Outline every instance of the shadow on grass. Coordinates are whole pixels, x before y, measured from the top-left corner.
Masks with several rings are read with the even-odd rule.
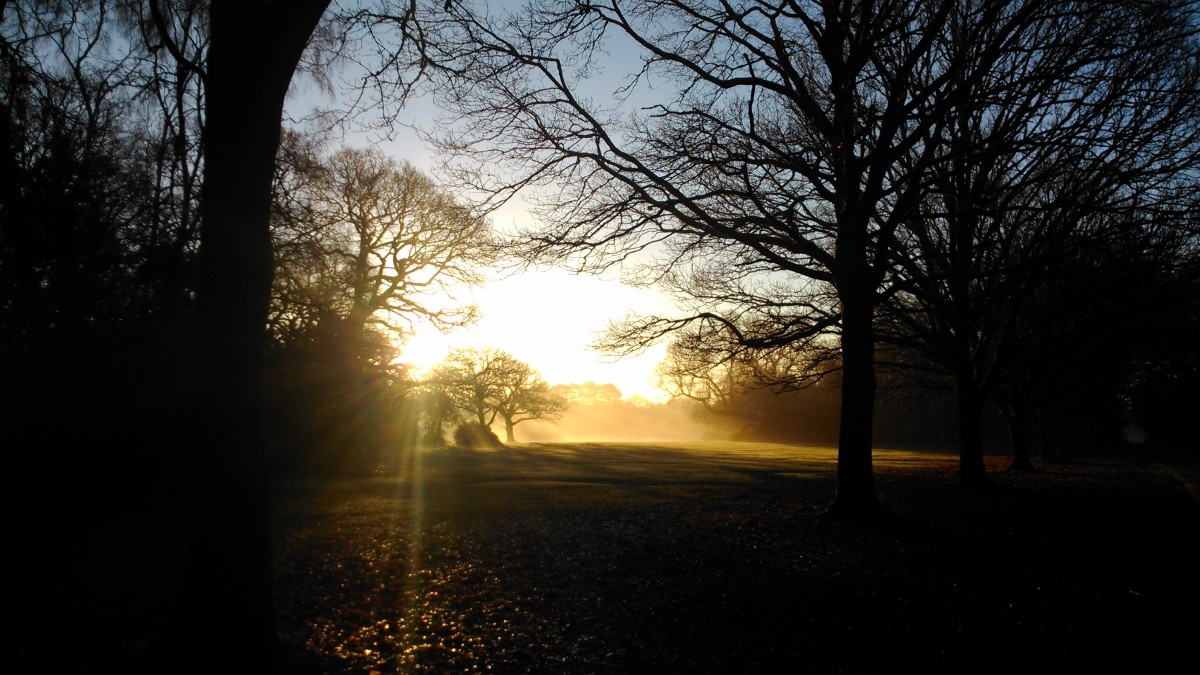
[[[880,499],[898,518],[887,528],[850,527],[820,518],[834,491],[833,450],[763,445],[529,444],[488,451],[450,450],[410,455],[394,475],[361,480],[282,484],[277,497],[276,590],[281,635],[300,671],[329,673],[408,672],[617,673],[638,672],[1006,672],[1030,666],[1186,673],[1187,631],[1168,617],[1193,611],[1197,599],[1195,507],[1175,480],[1140,465],[1060,464],[1033,475],[1005,474],[1003,460],[991,462],[992,488],[967,491],[956,484],[952,456],[880,451],[876,463]],[[86,623],[45,636],[47,621],[16,634],[56,654],[39,671],[95,673],[115,655],[141,650],[166,603],[147,601],[148,591],[168,598],[177,549],[160,547],[171,532],[122,521],[95,530],[97,514],[87,513],[80,524],[40,538],[39,545],[68,541],[54,574],[68,575],[75,598],[58,597],[61,581],[29,568],[30,600]],[[87,558],[89,548],[107,540],[112,559]]]

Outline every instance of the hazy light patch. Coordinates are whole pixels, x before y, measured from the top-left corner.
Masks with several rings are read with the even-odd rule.
[[[610,403],[572,403],[561,418],[553,422],[532,420],[520,426],[516,434],[518,442],[544,443],[551,442],[693,442],[728,437],[727,430],[722,428],[717,420],[705,417],[695,405],[678,399],[661,403],[652,403],[638,396]]]
[[[557,268],[531,271],[506,278],[494,279],[475,291],[465,291],[459,295],[459,301],[477,303],[481,320],[476,325],[444,335],[422,326],[405,344],[402,359],[422,370],[435,366],[452,348],[492,346],[507,351],[536,368],[550,383],[571,383],[591,381],[616,384],[625,396],[640,395],[652,401],[662,401],[668,397],[654,385],[653,368],[664,356],[666,345],[656,345],[641,354],[618,360],[591,350],[589,346],[610,321],[622,319],[631,311],[641,313],[670,313],[672,308],[668,300],[656,292],[629,287],[616,280],[571,273]]]

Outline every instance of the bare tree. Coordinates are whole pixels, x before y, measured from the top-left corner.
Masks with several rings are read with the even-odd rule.
[[[666,356],[656,369],[659,386],[673,397],[683,397],[699,402],[707,408],[716,410],[729,408],[737,394],[749,387],[748,380],[750,375],[743,361],[725,357],[710,359],[708,354],[688,351],[679,341],[669,344]]]
[[[153,168],[153,179],[146,187],[145,225],[132,242],[146,266],[154,270],[155,283],[146,283],[141,290],[149,299],[170,307],[178,324],[189,308],[195,288],[195,269],[199,239],[199,203],[203,174],[202,144],[204,135],[205,103],[204,71],[201,65],[207,62],[208,36],[208,3],[185,0],[155,0],[151,2],[112,2],[133,29],[129,38],[133,75],[143,103],[135,116],[144,133],[136,152],[140,160]]]
[[[127,59],[98,52],[114,32],[112,14],[72,3],[53,9],[17,2],[0,16],[0,137],[3,153],[0,193],[0,344],[6,365],[20,372],[38,351],[69,337],[99,339],[101,331],[121,321],[132,285],[122,268],[131,262],[123,244],[137,218],[139,201],[136,191],[145,175],[139,166],[123,161],[133,144],[127,117],[135,108]]]
[[[1067,355],[1054,321],[1078,323],[1086,299],[1071,292],[1073,306],[1045,301],[1047,288],[1090,272],[1107,241],[1118,236],[1129,260],[1153,243],[1156,215],[1179,201],[1179,179],[1197,166],[1200,137],[1192,121],[1200,111],[1194,16],[1182,2],[1151,0],[1112,3],[1089,8],[1068,6],[1053,20],[1039,21],[995,55],[971,35],[978,29],[965,5],[950,14],[948,36],[964,60],[975,64],[986,58],[989,76],[962,87],[963,97],[950,107],[941,143],[950,170],[933,176],[899,252],[902,282],[885,308],[883,334],[888,341],[913,347],[952,378],[959,405],[960,477],[965,483],[984,480],[982,417],[984,401],[992,397],[1013,421],[1032,393],[1017,382],[1048,379]],[[1027,391],[1015,400],[1010,392],[1017,388]],[[1044,354],[1035,365],[1032,354]]]
[[[435,369],[432,378],[448,391],[455,406],[482,428],[489,428],[498,417],[505,422],[506,442],[515,442],[514,427],[520,422],[535,419],[555,419],[567,408],[566,400],[554,392],[540,375],[527,364],[500,350],[486,348],[482,349],[459,349],[452,352],[440,367]]]
[[[962,3],[950,1],[859,3],[826,2],[746,3],[739,5],[679,0],[634,3],[611,0],[604,2],[534,2],[530,13],[504,22],[461,17],[462,43],[448,46],[443,63],[457,62],[466,77],[446,86],[446,102],[467,122],[463,135],[445,138],[445,148],[464,151],[462,181],[504,199],[524,188],[539,187],[547,227],[529,233],[531,256],[553,256],[592,269],[656,253],[647,281],[695,270],[737,280],[730,304],[715,304],[684,317],[646,319],[637,344],[700,322],[728,331],[741,347],[768,348],[810,339],[838,325],[843,372],[837,491],[831,513],[869,519],[880,512],[872,477],[872,410],[875,392],[873,320],[880,301],[890,293],[891,272],[904,229],[923,198],[930,176],[949,165],[940,143],[952,105],[972,95],[971,83],[988,76],[990,63],[1021,32],[1055,14],[1046,2],[974,2],[965,9],[969,36],[986,57],[971,63],[947,46],[947,19]],[[605,46],[641,55],[643,66],[615,91],[616,101],[637,99],[640,110],[614,110],[605,100],[585,95],[584,80],[602,67]],[[766,320],[741,320],[751,310]],[[737,296],[756,299],[749,309]]]
[[[499,379],[494,405],[498,415],[504,421],[506,434],[505,440],[509,443],[515,442],[514,427],[521,422],[531,420],[557,420],[567,408],[566,400],[552,391],[548,383],[526,363],[515,361]]]
[[[706,330],[702,324],[675,332],[663,360],[656,369],[660,387],[674,396],[682,396],[698,402],[711,409],[728,408],[738,396],[751,389],[769,389],[776,392],[794,391],[807,388],[840,369],[835,336],[825,336],[821,339],[793,343],[772,348],[748,348],[731,339],[729,333]]]
[[[434,306],[461,286],[480,282],[480,269],[495,261],[496,250],[489,224],[411,165],[383,155],[379,150],[344,148],[324,157],[296,148],[286,149],[277,180],[274,235],[278,259],[271,324],[296,330],[330,312],[345,321],[347,331],[357,336],[372,328],[387,334],[399,333],[421,319],[441,328],[463,325],[474,318],[474,307]]]

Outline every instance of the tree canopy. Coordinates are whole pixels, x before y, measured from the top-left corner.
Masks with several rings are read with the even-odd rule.
[[[401,338],[421,320],[443,330],[473,321],[475,307],[447,305],[446,300],[463,287],[481,282],[480,270],[495,261],[497,251],[489,223],[410,164],[387,156],[374,149],[343,148],[329,154],[307,147],[295,132],[288,134],[277,171],[272,230],[276,255],[276,268],[270,324],[275,335],[302,334],[324,319],[340,318],[349,334],[360,335],[370,329]]]

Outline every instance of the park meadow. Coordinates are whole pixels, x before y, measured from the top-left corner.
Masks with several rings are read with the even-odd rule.
[[[1086,670],[1107,666],[1122,672],[1185,672],[1189,614],[1197,598],[1196,505],[1166,465],[1151,461],[1071,458],[1034,473],[1002,471],[1005,458],[988,457],[994,484],[985,490],[965,489],[955,481],[956,456],[900,450],[876,451],[880,499],[897,515],[893,522],[863,528],[823,517],[834,488],[834,449],[748,442],[516,444],[498,449],[447,448],[416,453],[372,476],[338,479],[295,479],[275,486],[275,591],[279,629],[297,673],[527,673],[1010,672],[1034,668]],[[173,488],[163,484],[156,493],[94,499],[94,508],[64,513],[40,537],[61,552],[28,574],[33,617],[17,635],[18,654],[46,673],[116,673],[156,640],[171,609],[186,548],[167,508]]]

